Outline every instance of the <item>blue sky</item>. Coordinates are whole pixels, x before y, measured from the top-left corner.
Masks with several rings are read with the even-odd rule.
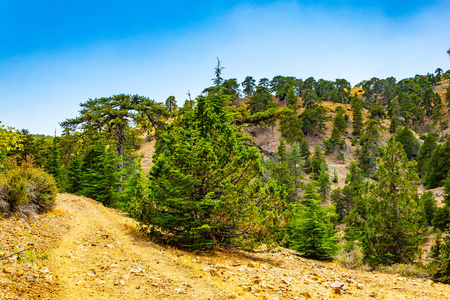
[[[132,1],[59,0],[21,1],[0,0],[0,122],[19,129],[26,128],[33,133],[53,134],[55,130],[60,133],[59,122],[78,115],[79,104],[91,98],[108,96],[120,93],[140,94],[162,102],[172,94],[182,105],[189,90],[194,97],[210,84],[218,56],[224,65],[224,78],[237,78],[240,83],[248,74],[256,78],[284,75],[305,79],[310,76],[332,80],[344,77],[353,84],[372,77],[384,78],[394,75],[397,79],[434,72],[435,68],[450,69],[450,60],[446,52],[450,46],[450,0],[422,1],[388,1],[374,0],[369,3],[354,0],[340,1]]]

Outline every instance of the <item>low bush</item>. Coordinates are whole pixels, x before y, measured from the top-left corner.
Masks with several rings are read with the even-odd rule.
[[[378,266],[376,269],[377,271],[390,274],[398,274],[407,277],[413,277],[426,278],[428,277],[428,273],[426,269],[427,268],[425,268],[419,264],[394,264],[390,266]]]
[[[53,206],[57,193],[57,188],[56,183],[52,175],[45,173],[43,169],[34,167],[31,159],[19,166],[13,159],[7,165],[6,171],[0,174],[0,213],[17,213],[23,215],[30,215],[47,211]]]
[[[334,259],[340,264],[345,267],[351,269],[361,269],[364,265],[364,260],[363,262],[364,256],[363,249],[360,245],[354,244],[341,248],[339,252],[337,254]]]

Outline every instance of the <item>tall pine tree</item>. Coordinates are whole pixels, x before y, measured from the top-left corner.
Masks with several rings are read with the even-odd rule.
[[[359,201],[360,207],[351,214],[359,214],[359,221],[349,224],[359,236],[358,239],[363,243],[365,256],[371,265],[390,265],[396,263],[411,263],[420,255],[420,243],[424,240],[425,229],[422,208],[419,204],[416,182],[418,178],[403,150],[402,146],[391,137],[386,148],[386,152],[376,173],[375,177],[378,183],[371,185],[364,191]],[[349,218],[350,221],[358,218]]]

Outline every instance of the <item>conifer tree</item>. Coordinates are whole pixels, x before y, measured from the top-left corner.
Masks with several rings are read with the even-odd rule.
[[[319,260],[331,260],[337,251],[337,238],[334,232],[333,225],[331,221],[335,214],[333,205],[326,207],[321,207],[315,183],[316,182],[310,181],[307,186],[301,202],[294,206],[293,217],[289,229],[289,247],[297,251],[304,257]]]
[[[327,112],[325,108],[321,105],[316,107],[313,109],[305,109],[300,115],[301,122],[302,126],[302,132],[305,134],[310,134],[314,129],[318,129],[321,133],[326,127],[325,121],[328,120]]]
[[[449,135],[443,145],[437,145],[432,154],[427,166],[425,175],[424,182],[429,188],[435,188],[442,185],[447,175],[450,170],[450,135]]]
[[[364,133],[360,140],[361,148],[359,152],[359,166],[360,168],[366,176],[372,176],[376,170],[376,161],[379,154],[379,144],[381,137],[382,127],[380,122],[372,119],[368,119],[366,123]]]
[[[282,135],[286,140],[288,144],[298,143],[303,140],[304,136],[302,129],[302,124],[301,120],[296,112],[289,110],[281,117],[280,122],[280,130]]]
[[[419,152],[417,159],[417,171],[418,173],[421,177],[425,174],[427,166],[433,152],[437,145],[436,138],[436,134],[432,133],[428,133],[425,137],[424,142],[421,146]]]
[[[420,143],[418,141],[414,136],[413,132],[406,127],[404,127],[398,134],[395,139],[396,141],[401,143],[406,154],[409,160],[414,160],[418,155],[420,147]]]
[[[288,153],[287,159],[291,174],[295,177],[295,181],[300,180],[303,175],[303,168],[304,162],[302,158],[302,155],[299,148],[297,143],[294,143],[291,147],[290,151]]]
[[[352,123],[353,129],[353,133],[352,131],[353,136],[358,137],[362,134],[361,133],[363,126],[363,122],[362,109],[363,107],[361,99],[359,99],[356,95],[352,100],[351,104],[353,112],[353,119]]]
[[[399,125],[398,122],[398,120],[394,115],[391,119],[390,127],[389,128],[389,132],[394,135],[396,135],[397,130]]]
[[[316,144],[313,154],[311,158],[311,177],[312,179],[316,179],[320,174],[321,167],[324,162],[325,164],[325,157],[322,148],[319,144]]]
[[[361,211],[357,212],[360,218],[359,223],[350,223],[350,227],[354,229],[353,233],[359,234],[358,239],[363,243],[365,256],[371,265],[388,265],[396,263],[411,263],[420,253],[420,245],[424,238],[424,233],[426,229],[423,225],[423,214],[422,209],[418,202],[417,188],[415,184],[418,179],[403,150],[401,144],[397,143],[391,137],[386,148],[390,150],[385,152],[375,176],[378,183],[369,186],[363,193],[360,201],[366,207]]]
[[[298,98],[296,94],[295,95],[295,90],[293,86],[290,86],[287,91],[286,100],[288,106],[290,107],[295,111],[297,110],[298,102]]]
[[[141,166],[141,161],[139,157],[134,160],[134,164],[132,164],[132,172],[125,184],[123,191],[122,198],[124,199],[126,208],[130,215],[136,218],[140,218],[135,215],[136,211],[135,209],[137,204],[148,196],[148,177],[144,173]]]
[[[52,143],[52,147],[51,151],[50,158],[46,165],[46,171],[54,176],[56,182],[59,189],[61,189],[64,183],[63,182],[61,160],[58,147],[58,139],[54,136]]]
[[[170,96],[166,99],[165,103],[165,107],[166,107],[168,112],[172,117],[175,116],[176,113],[178,109],[177,103],[175,97],[176,96]]]
[[[298,190],[300,186],[301,182],[301,173],[299,169],[296,165],[299,161],[299,154],[294,153],[292,156],[292,151],[288,152],[286,150],[286,146],[283,140],[280,140],[275,159],[269,163],[269,169],[270,177],[276,180],[277,184],[284,187],[287,193],[286,198],[286,202],[289,203],[295,202],[297,199]]]
[[[422,195],[420,200],[424,213],[428,225],[431,226],[432,225],[432,221],[434,217],[437,207],[437,202],[432,191],[428,191],[423,194]]]
[[[116,159],[114,150],[112,146],[107,146],[104,140],[100,139],[94,144],[90,146],[83,159],[83,162],[81,168],[82,173],[81,176],[82,187],[80,193],[84,196],[95,199],[109,206],[113,205],[117,199],[119,173],[117,171],[118,164]]]
[[[370,119],[373,119],[378,121],[382,120],[386,118],[386,114],[384,109],[383,106],[379,105],[375,105],[371,107],[369,111],[370,113]]]
[[[324,140],[327,155],[328,154],[334,152],[337,147],[342,148],[345,144],[345,140],[341,138],[346,134],[347,121],[344,108],[342,106],[338,106],[336,109],[337,112],[334,119],[333,127],[331,136],[328,140]]]
[[[312,110],[316,108],[320,103],[321,101],[319,100],[317,95],[316,92],[310,89],[304,91],[302,99],[302,106],[307,110]]]
[[[285,195],[283,190],[272,179],[265,183],[261,182],[262,170],[259,153],[256,148],[245,146],[240,128],[231,124],[231,116],[224,106],[227,101],[218,89],[205,97],[199,96],[194,110],[185,113],[179,124],[173,124],[161,136],[165,144],[165,150],[153,158],[154,164],[149,174],[150,181],[148,197],[135,205],[134,212],[143,226],[150,228],[155,235],[159,229],[168,234],[163,237],[181,246],[197,249],[213,247],[215,244],[245,246],[251,246],[255,243],[274,239],[273,234],[282,221],[281,215]]]
[[[306,139],[302,139],[300,143],[300,155],[304,162],[304,170],[306,173],[310,173],[311,171],[311,164],[310,159],[311,153],[310,151],[308,141],[307,143]]]
[[[354,161],[351,161],[349,169],[350,170],[345,179],[346,184],[343,189],[339,189],[334,190],[331,196],[331,200],[336,206],[336,211],[339,216],[339,220],[344,220],[345,217],[349,215],[355,206],[356,199],[361,195],[361,191],[364,185],[361,168],[360,170]]]
[[[251,76],[247,76],[243,82],[241,84],[244,89],[243,90],[244,95],[247,97],[251,97],[253,94],[254,90],[256,86],[256,82],[254,78]]]
[[[82,188],[82,161],[81,156],[77,150],[72,156],[67,169],[67,192],[75,194],[79,194],[81,192]]]
[[[328,172],[328,168],[325,162],[323,162],[320,167],[320,171],[317,180],[318,191],[323,201],[326,200],[327,197],[331,188],[331,186],[330,177]]]
[[[249,102],[248,102],[251,113],[254,113],[261,112],[269,108],[273,107],[273,101],[272,96],[269,89],[265,87],[259,85],[254,93],[250,98]]]

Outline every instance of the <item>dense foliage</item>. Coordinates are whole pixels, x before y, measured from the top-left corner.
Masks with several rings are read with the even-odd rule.
[[[199,97],[194,110],[185,113],[179,123],[170,127],[161,137],[164,141],[165,149],[161,154],[154,156],[154,166],[149,174],[150,182],[148,199],[143,199],[134,205],[134,214],[146,226],[150,226],[151,233],[160,230],[164,233],[171,233],[165,237],[178,245],[193,248],[209,248],[217,244],[253,245],[254,242],[271,241],[276,228],[282,225],[281,213],[284,206],[284,191],[272,181],[265,183],[261,182],[262,171],[259,152],[253,147],[246,147],[243,143],[243,137],[238,127],[231,124],[231,118],[223,104],[226,98],[217,93],[211,93],[205,97]]]
[[[364,247],[364,252],[369,263],[373,265],[381,264],[410,263],[414,261],[420,253],[420,245],[424,240],[425,229],[422,208],[419,204],[417,188],[414,184],[418,179],[403,150],[401,144],[397,143],[391,138],[386,148],[390,150],[385,152],[375,176],[378,183],[369,185],[362,193],[358,203],[360,207],[352,212],[351,218],[348,219],[349,230],[353,231],[354,237],[361,241]]]

